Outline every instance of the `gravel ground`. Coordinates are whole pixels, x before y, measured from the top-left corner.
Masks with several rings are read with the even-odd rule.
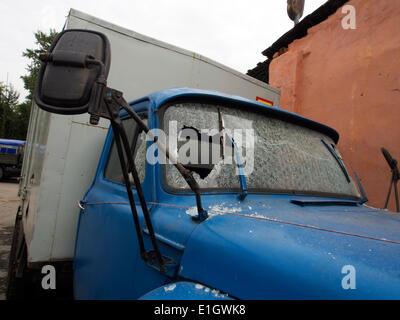
[[[7,276],[8,260],[12,237],[15,217],[19,203],[19,200],[17,196],[18,188],[18,184],[16,180],[8,180],[0,182],[0,300],[4,300],[5,298],[6,280]]]

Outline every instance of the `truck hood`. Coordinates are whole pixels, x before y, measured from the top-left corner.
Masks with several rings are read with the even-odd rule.
[[[223,209],[230,214],[219,214],[212,216],[197,226],[189,238],[183,255],[179,274],[182,278],[189,279],[219,290],[239,299],[400,299],[400,220],[396,214],[364,206],[299,207],[286,200],[278,199],[269,201],[268,205],[253,198],[236,205],[230,204]],[[217,205],[218,209],[224,208],[224,204]]]

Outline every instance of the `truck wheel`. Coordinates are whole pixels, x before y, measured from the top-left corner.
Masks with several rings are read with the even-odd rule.
[[[7,300],[20,300],[29,297],[29,280],[30,276],[28,271],[26,267],[26,248],[25,241],[23,233],[22,220],[21,208],[19,206],[16,217],[9,259],[8,271],[7,286],[6,296]]]
[[[57,270],[57,290],[44,291],[41,286],[42,275],[40,269],[31,269],[27,267],[27,249],[25,241],[22,223],[22,213],[20,207],[17,212],[9,260],[6,296],[7,300],[30,300],[41,299],[50,300],[59,299],[61,300],[73,298],[73,282],[72,263],[64,263],[60,264],[54,263]]]
[[[0,181],[3,179],[4,175],[4,170],[2,166],[0,166]]]
[[[7,284],[7,289],[6,296],[7,300],[11,300],[18,299],[19,294],[21,287],[20,283],[15,276],[16,268],[17,244],[19,236],[22,230],[21,222],[22,218],[20,214],[21,209],[19,206],[17,213],[15,221],[13,235],[9,257],[8,271]]]

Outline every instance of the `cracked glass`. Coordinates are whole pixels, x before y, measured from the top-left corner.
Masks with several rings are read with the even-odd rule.
[[[221,114],[223,119],[222,124],[224,129],[232,132],[236,129],[241,129],[241,134],[233,136],[236,143],[244,170],[248,188],[250,192],[254,190],[299,193],[331,194],[355,197],[359,197],[358,191],[352,179],[348,182],[342,170],[335,159],[322,142],[323,140],[330,145],[334,145],[334,141],[328,136],[308,128],[244,109],[233,107],[199,103],[180,103],[166,107],[163,119],[163,127],[167,135],[176,138],[173,132],[169,133],[170,121],[177,121],[178,136],[186,128],[191,128],[197,132],[206,131],[216,133],[221,132]],[[232,163],[226,163],[227,155],[233,155],[233,148],[228,142],[225,135],[225,142],[216,147],[218,140],[214,140],[211,148],[221,150],[212,163],[199,169],[190,164],[185,166],[192,171],[195,178],[201,188],[214,189],[239,189],[239,181],[236,160],[234,155]],[[165,177],[168,186],[174,189],[189,189],[187,183],[172,164],[165,164]],[[184,142],[178,141],[178,153]],[[252,135],[254,143],[250,143]],[[189,151],[200,150],[194,148]],[[340,156],[336,148],[336,153]]]

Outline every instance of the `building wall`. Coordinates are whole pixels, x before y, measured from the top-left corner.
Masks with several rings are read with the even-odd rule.
[[[310,29],[307,36],[293,42],[285,53],[274,58],[270,65],[270,84],[281,89],[281,107],[326,124],[336,129],[340,134],[339,148],[343,156],[357,172],[370,200],[369,205],[383,207],[388,190],[391,174],[390,168],[381,153],[380,148],[385,147],[400,164],[400,0],[382,0],[376,1],[352,0],[347,3],[356,9],[356,29],[342,29],[342,19],[346,16],[340,9],[326,20]],[[389,208],[395,210],[393,190]]]

